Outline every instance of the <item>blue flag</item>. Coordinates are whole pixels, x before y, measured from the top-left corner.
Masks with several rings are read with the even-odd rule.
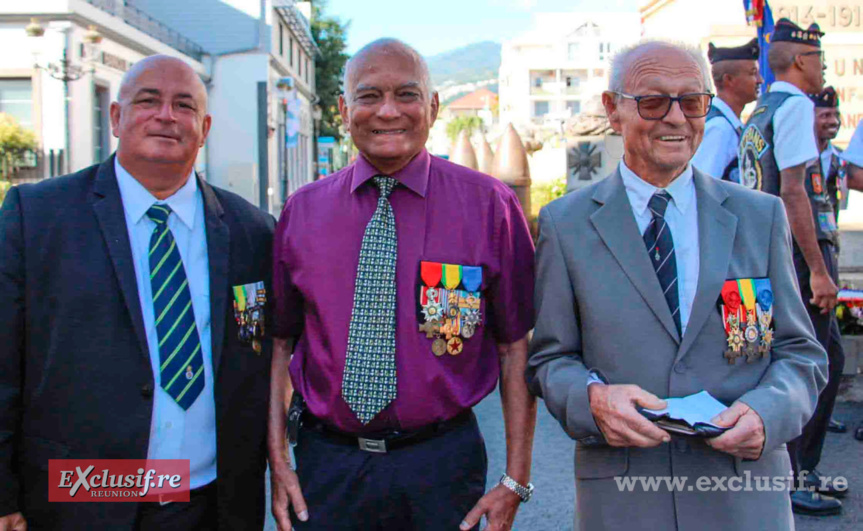
[[[772,12],[768,0],[743,0],[744,7],[748,24],[755,24],[757,27],[757,37],[760,48],[759,63],[760,73],[765,82],[761,87],[762,94],[766,92],[771,84],[775,81],[775,77],[768,63],[768,54],[770,46],[770,41],[774,28],[774,22]]]

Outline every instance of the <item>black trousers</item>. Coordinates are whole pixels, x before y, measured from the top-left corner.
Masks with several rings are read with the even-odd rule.
[[[787,444],[795,476],[802,471],[811,471],[817,467],[820,461],[828,424],[832,416],[845,361],[845,355],[841,343],[841,338],[835,313],[821,314],[819,308],[810,304],[812,293],[809,283],[810,271],[801,254],[798,250],[793,257],[803,300],[815,330],[816,338],[828,354],[829,372],[827,387],[821,393],[813,416],[805,426],[801,435]],[[838,258],[836,250],[832,244],[825,242],[819,242],[824,260],[830,275],[838,286]]]
[[[370,453],[353,446],[333,441],[324,434],[308,429],[301,429],[294,452],[297,464],[297,472],[309,513],[309,520],[304,523],[299,521],[292,509],[290,515],[292,523],[298,531],[349,530],[378,531],[394,531],[409,530],[424,531],[457,530],[462,520],[485,492],[487,468],[487,453],[475,418],[472,413],[470,421],[430,439],[383,454]]]
[[[190,502],[174,502],[164,505],[154,502],[139,503],[135,529],[141,531],[214,531],[218,528],[217,523],[217,492],[216,481],[190,492]]]

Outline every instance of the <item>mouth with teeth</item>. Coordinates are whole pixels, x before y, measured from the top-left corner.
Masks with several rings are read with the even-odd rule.
[[[393,129],[387,130],[377,129],[373,129],[372,132],[376,135],[393,135],[404,134],[406,131],[406,129]]]
[[[680,135],[664,135],[659,137],[659,141],[664,142],[679,143],[685,141],[687,137]]]

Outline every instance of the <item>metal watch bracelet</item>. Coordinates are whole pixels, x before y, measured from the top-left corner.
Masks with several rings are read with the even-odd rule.
[[[513,492],[520,497],[522,502],[525,503],[529,501],[534,491],[534,485],[529,483],[525,487],[506,474],[503,474],[499,482],[502,485]]]

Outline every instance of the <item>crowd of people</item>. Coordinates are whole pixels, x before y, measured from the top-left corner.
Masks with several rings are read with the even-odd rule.
[[[792,511],[834,515],[846,487],[822,480],[817,467],[844,360],[836,324],[838,234],[835,215],[850,189],[863,189],[863,132],[841,154],[829,144],[838,127],[836,94],[823,86],[824,60],[817,25],[803,29],[784,19],[777,22],[768,59],[778,80],[760,97],[756,41],[737,48],[709,48],[709,65],[698,48],[664,42],[641,42],[616,53],[602,100],[611,127],[623,137],[624,157],[612,175],[544,206],[535,243],[513,190],[489,176],[429,155],[424,147],[440,106],[424,60],[412,47],[393,39],[374,40],[347,62],[339,111],[359,155],[352,165],[289,196],[279,220],[197,176],[194,162],[212,124],[204,86],[191,68],[174,57],[150,56],[131,67],[109,112],[119,149],[103,163],[65,177],[11,189],[0,211],[0,479],[0,531],[32,529],[260,530],[265,522],[264,476],[270,464],[273,514],[281,530],[383,529],[426,530],[511,529],[516,512],[545,481],[530,474],[538,397],[575,443],[576,529],[630,529],[638,521],[654,529],[793,529]],[[50,503],[50,459],[182,459],[190,461],[189,502]],[[801,482],[777,489],[620,489],[621,477],[786,478],[792,465]],[[487,490],[487,450],[471,408],[500,386],[507,459],[499,483]],[[643,414],[704,390],[724,405],[707,432],[682,433]],[[739,119],[744,106],[758,99],[745,125]]]

